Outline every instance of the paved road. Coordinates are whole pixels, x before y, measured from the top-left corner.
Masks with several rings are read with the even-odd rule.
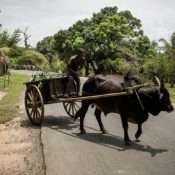
[[[106,135],[101,135],[97,123],[93,115],[94,109],[89,109],[85,122],[87,133],[86,135],[79,135],[79,121],[75,122],[69,117],[67,115],[63,108],[62,104],[54,104],[46,106],[46,115],[42,129],[42,140],[43,144],[47,175],[122,175],[175,175],[175,112],[168,114],[163,112],[157,117],[150,116],[149,120],[143,125],[143,134],[139,143],[134,142],[131,146],[125,146],[123,142],[123,132],[119,116],[116,114],[111,114],[106,117],[103,116],[104,125],[110,134]],[[136,131],[136,125],[130,124],[129,132],[132,140],[134,140],[134,135]]]
[[[10,71],[12,72],[19,73],[32,76],[33,75],[37,74],[38,73],[42,71],[38,71],[26,70],[19,70],[11,69]]]

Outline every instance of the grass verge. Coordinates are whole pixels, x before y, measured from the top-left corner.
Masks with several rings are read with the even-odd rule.
[[[167,88],[170,94],[171,101],[174,105],[175,103],[175,88],[171,88],[167,86]]]
[[[0,79],[0,91],[8,92],[6,93],[8,94],[4,96],[0,102],[0,123],[4,123],[11,120],[13,118],[17,115],[19,108],[19,101],[23,91],[24,91],[25,87],[25,86],[23,83],[29,80],[29,76],[24,75],[16,73],[11,73],[9,85],[7,85],[5,89],[3,87],[4,83],[3,79]]]

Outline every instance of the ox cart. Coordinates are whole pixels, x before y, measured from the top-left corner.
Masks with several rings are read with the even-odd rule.
[[[83,100],[96,99],[103,98],[107,98],[111,97],[116,96],[128,95],[133,93],[133,87],[132,87],[127,89],[126,91],[118,93],[111,93],[99,95],[95,95],[83,96],[78,97],[76,94],[76,84],[73,80],[71,84],[69,82],[69,97],[67,98],[64,97],[66,86],[66,85],[68,81],[67,77],[59,77],[57,78],[52,78],[33,81],[30,81],[25,83],[26,87],[25,96],[24,98],[25,102],[25,107],[27,115],[30,121],[33,125],[41,125],[44,117],[44,105],[48,104],[59,103],[63,103],[63,106],[68,115],[73,118],[80,107],[80,102]],[[135,87],[142,86],[144,85],[136,85]]]

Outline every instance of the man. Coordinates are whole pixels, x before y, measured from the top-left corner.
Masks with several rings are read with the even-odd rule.
[[[77,51],[77,54],[71,57],[69,62],[67,66],[67,72],[68,80],[69,82],[74,79],[77,85],[77,96],[80,96],[80,84],[81,86],[80,77],[80,72],[79,72],[80,70],[83,66],[85,61],[84,57],[85,53],[85,50],[83,48],[79,48]],[[67,89],[69,85],[69,83],[67,83],[66,88]],[[66,93],[65,96],[68,96]]]

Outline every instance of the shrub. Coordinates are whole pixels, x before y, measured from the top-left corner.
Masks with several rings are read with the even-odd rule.
[[[23,55],[19,58],[18,63],[18,64],[23,65],[33,65],[40,68],[44,67],[47,63],[48,62],[46,58],[45,59],[44,55],[36,51],[32,50],[26,50]]]

